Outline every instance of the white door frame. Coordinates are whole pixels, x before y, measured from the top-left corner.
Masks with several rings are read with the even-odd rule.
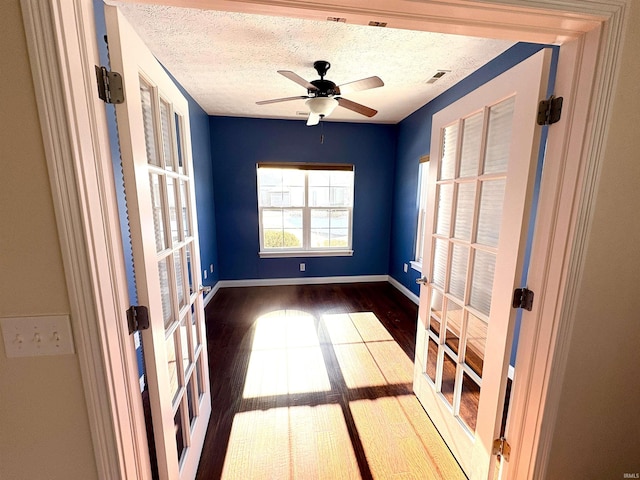
[[[433,3],[402,0],[387,0],[384,11],[363,0],[335,0],[323,3],[298,0],[281,0],[276,8],[261,0],[171,1],[167,3],[324,19],[328,16],[344,16],[356,23],[366,23],[373,18],[399,27],[540,42],[562,43],[555,91],[566,99],[561,122],[550,129],[550,133],[528,286],[537,293],[535,308],[523,316],[517,368],[520,379],[512,397],[509,439],[517,445],[508,464],[507,478],[544,478],[568,352],[568,341],[574,321],[576,297],[607,133],[612,101],[620,64],[619,54],[631,0],[495,0],[483,3],[448,0]],[[78,327],[75,333],[99,478],[150,479],[147,448],[133,342],[127,331],[124,310],[129,306],[104,105],[96,98],[93,65],[99,64],[92,0],[21,0],[28,46],[70,302]]]

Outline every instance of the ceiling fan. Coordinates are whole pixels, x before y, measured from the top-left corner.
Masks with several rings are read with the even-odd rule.
[[[282,98],[255,102],[259,105],[302,99],[307,99],[305,103],[310,109],[307,126],[317,125],[321,119],[331,114],[338,105],[368,117],[373,117],[378,111],[342,97],[345,94],[380,87],[384,85],[383,81],[378,77],[374,76],[346,83],[339,86],[324,78],[330,66],[329,61],[317,60],[313,65],[321,79],[309,82],[292,71],[286,70],[278,70],[278,73],[307,89],[307,95]]]

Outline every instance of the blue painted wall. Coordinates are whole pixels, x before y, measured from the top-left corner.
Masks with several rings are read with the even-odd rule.
[[[411,268],[405,273],[402,265],[410,262],[414,257],[418,210],[417,199],[419,158],[430,152],[431,119],[434,114],[538,51],[545,46],[537,44],[519,43],[508,50],[458,83],[399,123],[394,185],[394,191],[389,275],[418,296],[420,287],[414,282],[421,274]]]
[[[210,117],[211,143],[217,226],[218,252],[221,280],[368,275],[386,275],[388,271],[397,126],[392,125],[375,125],[326,122],[316,127],[307,127],[303,120],[274,120],[222,117]],[[347,163],[355,165],[353,236],[353,257],[258,258],[259,244],[256,176],[256,163],[265,161],[333,163]],[[306,263],[306,272],[299,272],[300,262]],[[321,144],[321,132],[325,140]]]

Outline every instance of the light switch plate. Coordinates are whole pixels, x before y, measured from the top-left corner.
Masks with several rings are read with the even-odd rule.
[[[50,316],[41,316],[0,318],[0,323],[7,357],[18,357],[52,355],[73,354],[74,348],[69,315],[52,315]]]

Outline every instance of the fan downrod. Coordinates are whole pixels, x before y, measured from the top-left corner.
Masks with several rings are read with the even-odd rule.
[[[315,61],[313,65],[319,76],[320,76],[322,80],[331,66],[329,62],[327,61],[321,60],[317,60],[319,61]]]

